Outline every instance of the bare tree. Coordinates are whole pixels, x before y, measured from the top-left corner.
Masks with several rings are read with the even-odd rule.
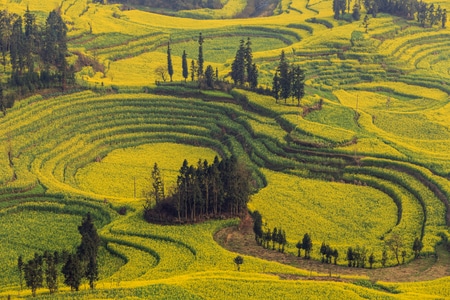
[[[156,75],[160,76],[163,81],[166,82],[168,74],[167,72],[167,68],[161,65],[157,67],[154,71]]]
[[[386,244],[393,253],[397,261],[397,265],[401,264],[400,263],[399,257],[401,252],[401,248],[403,247],[403,242],[401,237],[398,233],[394,233],[390,238],[386,240]]]

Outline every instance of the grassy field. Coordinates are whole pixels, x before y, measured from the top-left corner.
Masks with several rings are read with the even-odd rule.
[[[402,236],[407,263],[413,259],[412,242],[417,237],[423,241],[425,255],[434,255],[441,236],[449,237],[450,161],[449,153],[450,65],[448,61],[450,29],[420,27],[413,21],[407,21],[384,14],[371,18],[368,33],[362,33],[361,22],[334,21],[330,1],[284,0],[271,17],[234,19],[244,8],[247,1],[229,0],[221,10],[182,11],[172,16],[136,10],[122,11],[118,5],[99,5],[86,0],[60,1],[20,1],[0,0],[0,8],[22,14],[28,6],[42,25],[49,11],[58,7],[69,28],[69,52],[77,51],[97,60],[104,66],[103,72],[86,66],[77,75],[78,84],[94,89],[33,96],[19,101],[0,118],[0,251],[0,297],[25,298],[31,296],[28,290],[20,290],[16,265],[19,254],[29,260],[35,251],[74,249],[78,243],[77,226],[87,211],[93,213],[103,244],[100,253],[100,278],[94,291],[89,291],[85,281],[79,293],[72,293],[60,282],[60,293],[50,296],[45,288],[39,289],[37,299],[239,299],[298,299],[299,294],[312,299],[389,299],[450,298],[449,272],[442,272],[442,278],[424,282],[371,282],[369,277],[347,275],[325,282],[327,274],[250,256],[243,252],[244,263],[238,273],[232,259],[238,254],[224,249],[212,237],[221,228],[238,225],[239,220],[210,220],[202,224],[179,226],[163,226],[146,223],[142,218],[142,189],[146,187],[153,163],[159,163],[168,190],[173,183],[184,159],[194,166],[200,160],[235,155],[252,171],[255,191],[248,208],[262,212],[266,228],[281,227],[287,232],[287,255],[295,257],[297,241],[308,231],[313,239],[313,259],[320,259],[319,246],[323,241],[340,250],[339,265],[346,265],[345,252],[348,247],[364,246],[377,257],[375,268],[381,268],[380,258],[386,240],[396,233]],[[175,83],[182,82],[181,53],[186,50],[189,61],[197,59],[199,31],[205,38],[204,48],[205,66],[211,64],[226,79],[240,40],[250,36],[262,87],[270,86],[281,50],[285,50],[289,62],[305,69],[307,93],[299,106],[290,100],[276,103],[274,98],[236,89],[230,94],[212,91],[200,92],[180,86],[153,86],[161,78],[153,71],[159,66],[165,66],[167,43],[171,42]],[[358,30],[363,39],[353,46],[351,36]],[[321,100],[323,109],[303,113]],[[391,252],[386,265],[393,266],[396,262]],[[450,9],[449,1],[439,1],[441,7]],[[128,213],[121,215],[116,211],[125,206]],[[442,264],[448,266],[448,256],[441,256]]]

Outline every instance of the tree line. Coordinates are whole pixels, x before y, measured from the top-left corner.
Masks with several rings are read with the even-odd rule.
[[[206,160],[199,160],[196,166],[188,164],[185,159],[179,171],[176,184],[171,190],[171,194],[166,197],[162,174],[156,162],[151,173],[151,185],[143,192],[146,199],[144,207],[144,218],[150,222],[176,223],[193,222],[210,218],[220,218],[226,216],[234,217],[246,212],[251,190],[251,173],[234,156],[220,160],[216,156],[213,163],[209,164]]]
[[[431,27],[439,23],[442,28],[446,28],[447,14],[447,10],[440,7],[440,5],[436,6],[432,3],[426,3],[421,0],[420,1],[416,0],[405,1],[401,0],[364,0],[363,4],[368,14],[372,15],[372,17],[376,17],[378,13],[386,13],[401,17],[410,20],[416,19],[424,28],[427,24]],[[335,19],[341,19],[345,17],[345,10],[349,15],[350,13],[351,0],[333,0],[332,5]],[[361,0],[356,0],[352,9],[352,18],[355,20],[360,20]]]
[[[78,228],[78,230],[81,235],[81,243],[77,248],[75,253],[69,253],[68,251],[58,252],[45,251],[43,254],[35,253],[33,257],[25,263],[22,256],[18,257],[17,265],[19,274],[20,287],[23,288],[24,280],[27,287],[31,289],[32,295],[36,296],[37,289],[44,287],[44,281],[51,294],[58,292],[58,279],[60,270],[64,277],[64,284],[70,287],[72,291],[78,291],[83,278],[87,279],[91,289],[94,289],[95,283],[98,279],[98,265],[97,261],[98,249],[100,245],[100,239],[90,213],[88,213]]]
[[[250,37],[248,37],[246,42],[241,38],[239,46],[231,66],[231,70],[228,75],[233,81],[235,86],[252,90],[257,90],[258,84],[258,70],[257,66],[253,61],[253,57]],[[215,69],[210,65],[204,67],[203,45],[205,40],[201,33],[199,33],[198,40],[198,55],[197,60],[192,59],[189,68],[187,53],[183,49],[182,58],[182,76],[185,82],[190,77],[191,81],[198,81],[200,87],[213,89],[217,87],[221,88],[227,82],[220,80],[217,66]],[[169,40],[167,48],[167,67],[159,66],[155,69],[155,73],[165,82],[169,79],[171,83],[174,74],[174,70],[172,60],[172,51]]]
[[[68,53],[67,46],[67,27],[61,17],[60,13],[56,10],[50,12],[43,26],[38,25],[36,21],[36,16],[27,8],[26,13],[22,16],[4,10],[0,11],[0,51],[1,53],[0,62],[3,66],[4,72],[10,67],[11,73],[8,83],[8,88],[15,89],[18,94],[22,94],[28,92],[32,92],[36,89],[55,87],[65,88],[67,84],[74,83],[74,71],[73,66],[69,67],[66,57]],[[11,107],[13,103],[7,103],[1,92],[0,99],[0,105],[3,111],[7,107]]]
[[[257,244],[265,248],[275,250],[277,247],[279,252],[284,253],[287,243],[286,232],[281,228],[273,228],[272,232],[269,228],[263,229],[263,225],[262,216],[259,211],[255,211],[251,214],[254,221],[253,229],[255,236],[255,240]],[[307,232],[301,241],[300,241],[295,245],[298,249],[298,255],[300,258],[300,252],[302,248],[305,252],[305,258],[309,260],[313,245],[312,240],[309,234]],[[272,241],[272,247],[270,244]]]
[[[259,211],[255,211],[250,213],[253,219],[253,231],[255,235],[255,240],[257,244],[267,249],[277,250],[283,254],[287,244],[286,233],[282,228],[277,229],[276,226],[271,232],[270,228],[263,229],[263,223],[262,216]],[[407,249],[404,248],[404,244],[400,235],[395,233],[386,240],[380,260],[382,267],[385,267],[389,257],[388,249],[391,253],[391,256],[396,259],[397,265],[404,264],[407,254]],[[369,256],[369,252],[366,247],[357,245],[356,247],[349,246],[345,254],[345,259],[348,263],[348,267],[361,268],[365,268],[368,264],[371,269],[377,260],[373,252]],[[331,247],[327,242],[322,242],[319,251],[322,263],[332,264],[336,265],[340,254],[338,250]],[[301,251],[304,251],[304,258],[309,259],[313,247],[313,243],[310,235],[307,233],[294,245],[297,249],[297,256],[301,258]],[[418,258],[423,247],[423,242],[417,236],[413,242],[412,249],[414,254],[414,258]]]

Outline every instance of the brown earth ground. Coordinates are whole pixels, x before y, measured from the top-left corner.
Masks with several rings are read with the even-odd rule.
[[[372,281],[397,282],[405,282],[424,281],[436,279],[441,277],[450,276],[450,253],[442,246],[436,246],[436,256],[424,257],[416,259],[409,263],[403,265],[392,267],[372,269],[352,268],[338,265],[324,264],[319,261],[302,259],[292,254],[281,253],[275,250],[266,249],[256,243],[254,238],[252,218],[248,214],[238,226],[228,227],[217,232],[214,237],[219,244],[226,249],[240,254],[252,256],[293,266],[301,269],[319,273],[325,275],[319,276],[309,277],[309,279],[319,280],[350,281],[341,278],[342,275],[359,276],[366,276]],[[308,279],[308,277],[300,277],[280,275],[281,278],[290,279]]]

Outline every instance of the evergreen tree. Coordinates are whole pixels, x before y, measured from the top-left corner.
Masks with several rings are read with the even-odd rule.
[[[30,12],[27,6],[27,10],[24,16],[25,24],[25,45],[24,50],[25,48],[25,56],[28,73],[31,74],[34,72],[34,60],[33,56],[36,50],[37,35],[38,33],[36,29],[35,19],[35,15]]]
[[[250,77],[251,77],[254,70],[253,57],[251,46],[251,40],[249,36],[245,44],[244,57],[245,62],[245,66],[247,77],[246,81],[250,83]]]
[[[241,38],[239,48],[236,53],[235,58],[231,66],[231,77],[235,84],[236,85],[243,85],[245,81],[245,64],[246,50],[244,46],[244,40],[242,39]]]
[[[361,17],[360,9],[360,7],[358,3],[358,2],[355,2],[355,3],[353,7],[352,17],[354,19],[352,20],[359,21]]]
[[[35,297],[37,289],[43,287],[43,263],[42,256],[35,252],[34,258],[28,261],[24,266],[24,277],[26,284],[31,290],[33,297]]]
[[[447,14],[447,10],[445,9],[443,9],[442,13],[441,22],[441,26],[443,29],[446,28]]]
[[[89,279],[90,288],[93,289],[94,287],[94,283],[98,278],[97,259],[98,249],[100,245],[100,238],[98,235],[97,231],[90,213],[88,213],[84,219],[82,223],[78,228],[78,230],[81,235],[81,243],[76,250],[80,260],[81,261],[86,264],[85,275]]]
[[[308,233],[306,233],[303,238],[302,243],[302,247],[305,251],[305,257],[306,259],[310,259],[310,253],[312,249],[313,245],[312,240]]]
[[[260,211],[254,211],[252,215],[254,222],[253,226],[253,230],[255,235],[255,239],[257,243],[261,245],[261,241],[263,236],[262,221],[262,215],[258,212]]]
[[[191,69],[190,67],[191,75],[191,81],[194,81],[195,79],[196,74],[198,73],[196,64],[194,60],[191,60]]]
[[[334,19],[338,20],[340,17],[340,0],[333,0],[332,4],[333,8],[334,15]]]
[[[284,50],[283,49],[280,56],[280,60],[278,68],[279,75],[280,89],[280,97],[286,101],[289,97],[291,94],[291,74],[289,66]]]
[[[434,24],[436,20],[435,8],[433,3],[432,3],[428,6],[427,16],[427,20],[429,23],[431,28]]]
[[[339,256],[339,253],[337,249],[335,249],[332,251],[332,255],[334,259],[334,264],[337,265],[337,261]]]
[[[21,291],[23,287],[23,281],[24,265],[23,258],[21,254],[18,258],[17,266],[19,274],[19,279],[20,287]]]
[[[203,47],[204,39],[201,32],[199,34],[198,42],[199,46],[198,57],[198,69],[197,67],[198,78],[201,78],[203,75],[204,69],[203,71],[204,62],[203,51]]]
[[[6,72],[7,58],[8,53],[10,49],[11,42],[12,28],[12,22],[14,17],[10,14],[9,14],[7,10],[1,10],[0,13],[0,48],[2,56],[2,62],[1,62],[4,68],[4,72]]]
[[[62,269],[62,273],[63,273],[65,278],[64,283],[70,287],[72,291],[78,291],[81,283],[81,279],[83,278],[82,266],[80,261],[78,257],[78,255],[69,254],[65,263]]]
[[[252,63],[254,64],[251,65],[250,72],[248,75],[248,80],[250,87],[250,88],[254,90],[258,85],[258,70],[256,64]]]
[[[95,285],[95,281],[99,280],[98,279],[98,266],[97,259],[98,258],[90,256],[86,266],[85,276],[89,282],[91,290],[92,289],[94,289]]]
[[[325,261],[325,257],[327,253],[327,246],[330,247],[326,244],[324,243],[326,242],[323,242],[320,248],[320,253],[322,256],[322,263],[326,262]]]
[[[272,92],[274,97],[276,101],[277,103],[280,97],[281,86],[280,83],[279,71],[277,69],[273,78],[272,85]]]
[[[21,76],[24,65],[24,56],[23,58],[24,50],[23,52],[24,44],[24,36],[22,22],[22,17],[18,17],[14,22],[12,28],[11,40],[10,49],[10,59],[12,70],[12,76]],[[18,81],[12,83],[16,85],[21,85]]]
[[[66,58],[67,52],[67,27],[65,23],[58,12],[55,10],[49,13],[46,23],[45,30],[43,39],[42,60],[45,66],[45,73],[50,74],[51,67],[55,67],[57,74],[60,79],[61,88],[65,89],[65,87],[68,75],[68,66]]]
[[[352,247],[349,247],[346,254],[346,258],[348,262],[348,266],[351,267],[353,265],[354,257],[354,253]]]
[[[56,257],[48,252],[44,252],[44,258],[46,265],[45,276],[46,274],[46,283],[49,290],[50,294],[57,292],[58,288],[58,277],[57,264],[58,262]]]
[[[278,231],[276,239],[277,239],[278,247],[278,251],[281,252],[281,247],[283,243],[283,231],[281,227]]]
[[[304,96],[305,92],[304,91],[304,83],[305,77],[304,72],[299,66],[295,66],[292,71],[293,75],[292,81],[293,79],[292,88],[292,94],[297,100],[298,106],[300,106],[300,101]]]
[[[144,206],[144,218],[149,221],[147,214],[152,208],[154,203],[158,206],[165,198],[165,192],[164,183],[159,167],[155,162],[151,174],[151,186],[149,190],[143,190],[143,194],[146,199]]]
[[[268,228],[265,234],[266,245],[265,248],[269,249],[270,245],[270,241],[272,240],[272,234],[270,228]]]
[[[275,227],[272,232],[272,239],[271,237],[272,243],[272,250],[275,250],[275,243],[279,240],[277,239],[278,237],[278,231],[276,227]]]
[[[187,55],[185,50],[183,51],[182,60],[182,75],[185,81],[186,82],[189,75],[188,65],[187,60]]]
[[[205,77],[206,83],[209,88],[213,88],[214,86],[214,71],[212,66],[210,65],[209,64],[206,68],[205,73]]]
[[[167,68],[170,79],[170,82],[174,81],[172,79],[174,71],[173,72],[173,67],[172,63],[171,54],[170,42],[168,43],[167,52]]]
[[[417,5],[418,5],[417,12],[417,21],[422,25],[420,26],[425,27],[425,24],[428,18],[427,14],[428,12],[428,4],[424,2],[420,1]]]
[[[342,15],[344,15],[346,10],[346,5],[347,1],[345,0],[338,0],[339,2],[339,8],[341,12]]]

